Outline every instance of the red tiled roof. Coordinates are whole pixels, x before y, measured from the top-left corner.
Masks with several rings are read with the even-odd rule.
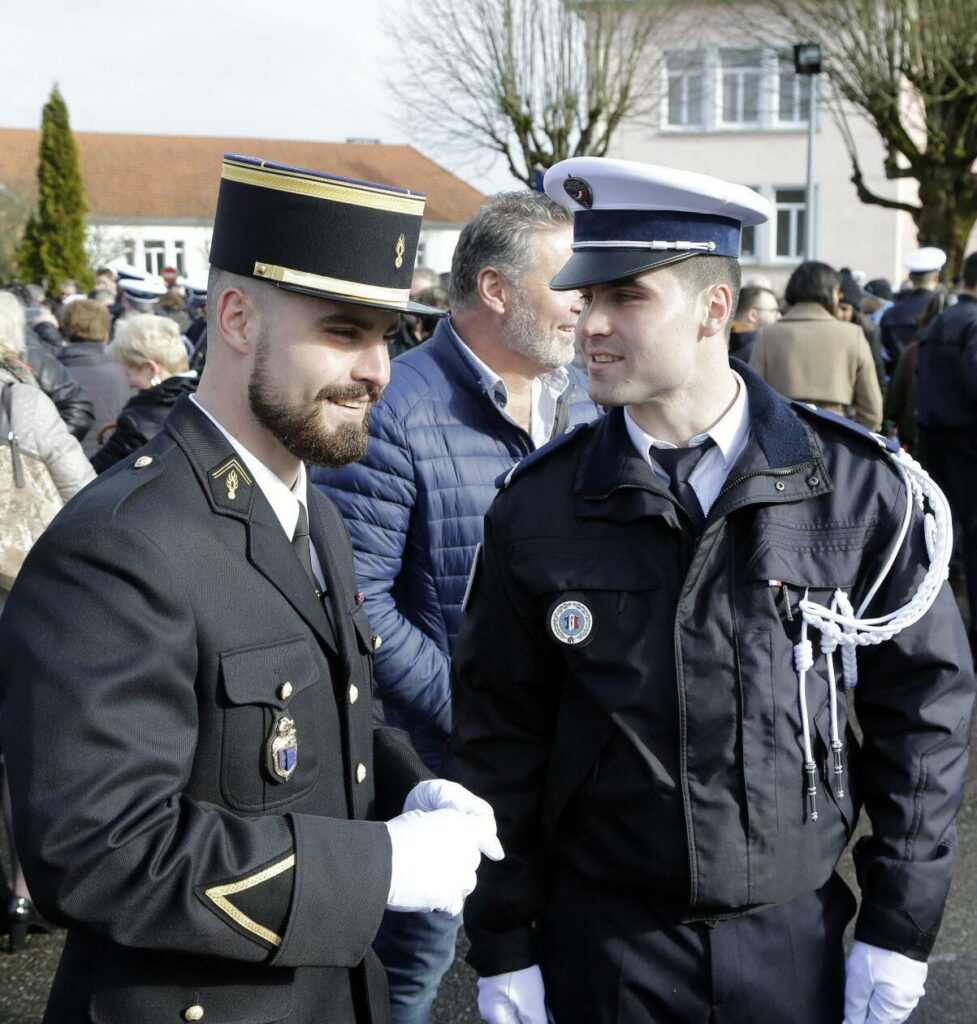
[[[211,221],[215,207],[222,155],[226,152],[252,155],[289,165],[325,171],[342,176],[426,192],[426,222],[466,223],[483,200],[484,195],[410,146],[363,143],[325,143],[296,141],[75,132],[91,215],[101,220],[130,219],[149,221],[179,219]],[[15,195],[28,200],[35,196],[39,130],[0,128],[0,183]]]

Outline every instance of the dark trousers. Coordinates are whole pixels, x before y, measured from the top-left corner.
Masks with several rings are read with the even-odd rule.
[[[920,460],[947,497],[952,512],[954,536],[954,551],[966,577],[966,591],[970,609],[971,623],[970,630],[971,646],[977,651],[977,536],[977,437],[971,432],[957,432],[920,427]]]
[[[593,885],[574,872],[560,870],[543,921],[542,963],[547,999],[555,1024],[754,1024],[766,1020],[782,1024],[841,1024],[844,1012],[844,930],[856,909],[855,897],[836,874],[821,889],[784,904],[715,923],[680,924],[673,914],[663,913],[633,889],[611,889]]]

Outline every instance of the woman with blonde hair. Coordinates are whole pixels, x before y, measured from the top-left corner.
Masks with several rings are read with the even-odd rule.
[[[78,441],[67,429],[51,399],[41,391],[24,359],[25,347],[25,316],[20,302],[11,294],[0,291],[0,419],[4,420],[3,436],[0,440],[0,459],[11,460],[8,464],[16,475],[14,459],[32,458],[44,464],[62,501],[67,501],[95,475]],[[22,946],[30,929],[47,930],[47,925],[36,914],[13,846],[9,796],[5,778],[3,788],[3,808],[10,849],[12,872],[11,895],[5,909],[6,924],[10,937],[10,949],[15,952]],[[9,493],[0,494],[0,517],[17,515]],[[0,610],[5,602],[6,592],[0,590]]]
[[[177,399],[196,390],[198,380],[196,372],[189,370],[187,352],[177,325],[172,319],[152,314],[140,314],[117,323],[115,337],[109,346],[109,354],[121,363],[131,386],[141,389],[128,402],[117,419],[114,431],[102,447],[92,458],[93,465],[99,474],[142,446],[159,432]]]

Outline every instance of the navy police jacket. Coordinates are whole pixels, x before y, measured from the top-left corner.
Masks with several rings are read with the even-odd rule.
[[[136,454],[124,458],[69,503],[31,551],[8,599],[0,625],[3,749],[9,774],[18,847],[32,894],[43,914],[69,930],[45,1019],[50,1024],[164,1024],[185,1019],[248,1024],[388,1021],[385,979],[370,946],[383,916],[390,883],[390,841],[382,820],[400,813],[406,793],[427,773],[402,734],[383,726],[372,700],[372,638],[356,587],[348,538],[336,508],[309,488],[310,532],[327,580],[331,614],[327,615],[270,505],[219,430],[183,396],[160,434]]]
[[[786,902],[825,884],[842,854],[864,801],[874,829],[854,850],[863,897],[856,933],[864,941],[925,960],[941,920],[957,844],[953,824],[965,779],[974,682],[969,651],[957,608],[946,584],[924,619],[883,645],[861,649],[854,708],[865,737],[860,746],[846,725],[848,705],[841,685],[837,703],[845,744],[844,786],[833,780],[828,756],[830,709],[824,654],[807,675],[807,696],[818,771],[818,820],[805,814],[800,709],[793,657],[804,591],[823,605],[841,587],[857,606],[878,575],[900,528],[906,499],[898,474],[871,434],[781,398],[744,364],[735,363],[749,390],[751,437],[712,509],[698,543],[682,525],[677,505],[630,442],[619,408],[520,464],[491,507],[453,667],[457,764],[462,782],[493,804],[506,859],[483,867],[464,914],[473,967],[486,976],[537,962],[535,922],[546,901],[553,865],[563,861],[593,880],[669,902],[679,920],[700,920]],[[923,572],[923,529],[918,525],[866,615],[904,605]]]

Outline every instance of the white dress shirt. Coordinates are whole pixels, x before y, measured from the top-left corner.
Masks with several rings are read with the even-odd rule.
[[[558,401],[569,383],[569,373],[565,367],[558,367],[533,378],[530,388],[530,424],[529,433],[535,447],[540,447],[550,440],[556,418]],[[487,388],[499,397],[503,408],[508,400],[508,391],[504,380],[472,351],[455,331],[455,336],[465,353],[475,365],[486,382]]]
[[[196,406],[217,428],[240,457],[251,474],[255,483],[267,499],[290,542],[293,540],[299,516],[299,503],[305,506],[308,517],[307,487],[307,477],[304,463],[300,462],[298,476],[291,489],[272,471],[224,428],[220,422],[199,402],[195,394],[190,394],[189,398]],[[325,591],[323,571],[314,545],[310,543],[312,568],[320,589]]]
[[[709,430],[690,439],[688,447],[695,447],[710,438],[716,443],[702,457],[689,477],[689,482],[695,492],[704,515],[708,516],[710,510],[724,485],[730,470],[745,448],[750,434],[750,418],[749,401],[745,385],[739,375],[733,372],[737,387],[737,394],[731,406]],[[651,448],[676,449],[676,445],[657,439],[643,430],[631,417],[630,410],[625,408],[625,422],[628,433],[636,449],[667,488],[670,482],[668,474],[650,455]]]

